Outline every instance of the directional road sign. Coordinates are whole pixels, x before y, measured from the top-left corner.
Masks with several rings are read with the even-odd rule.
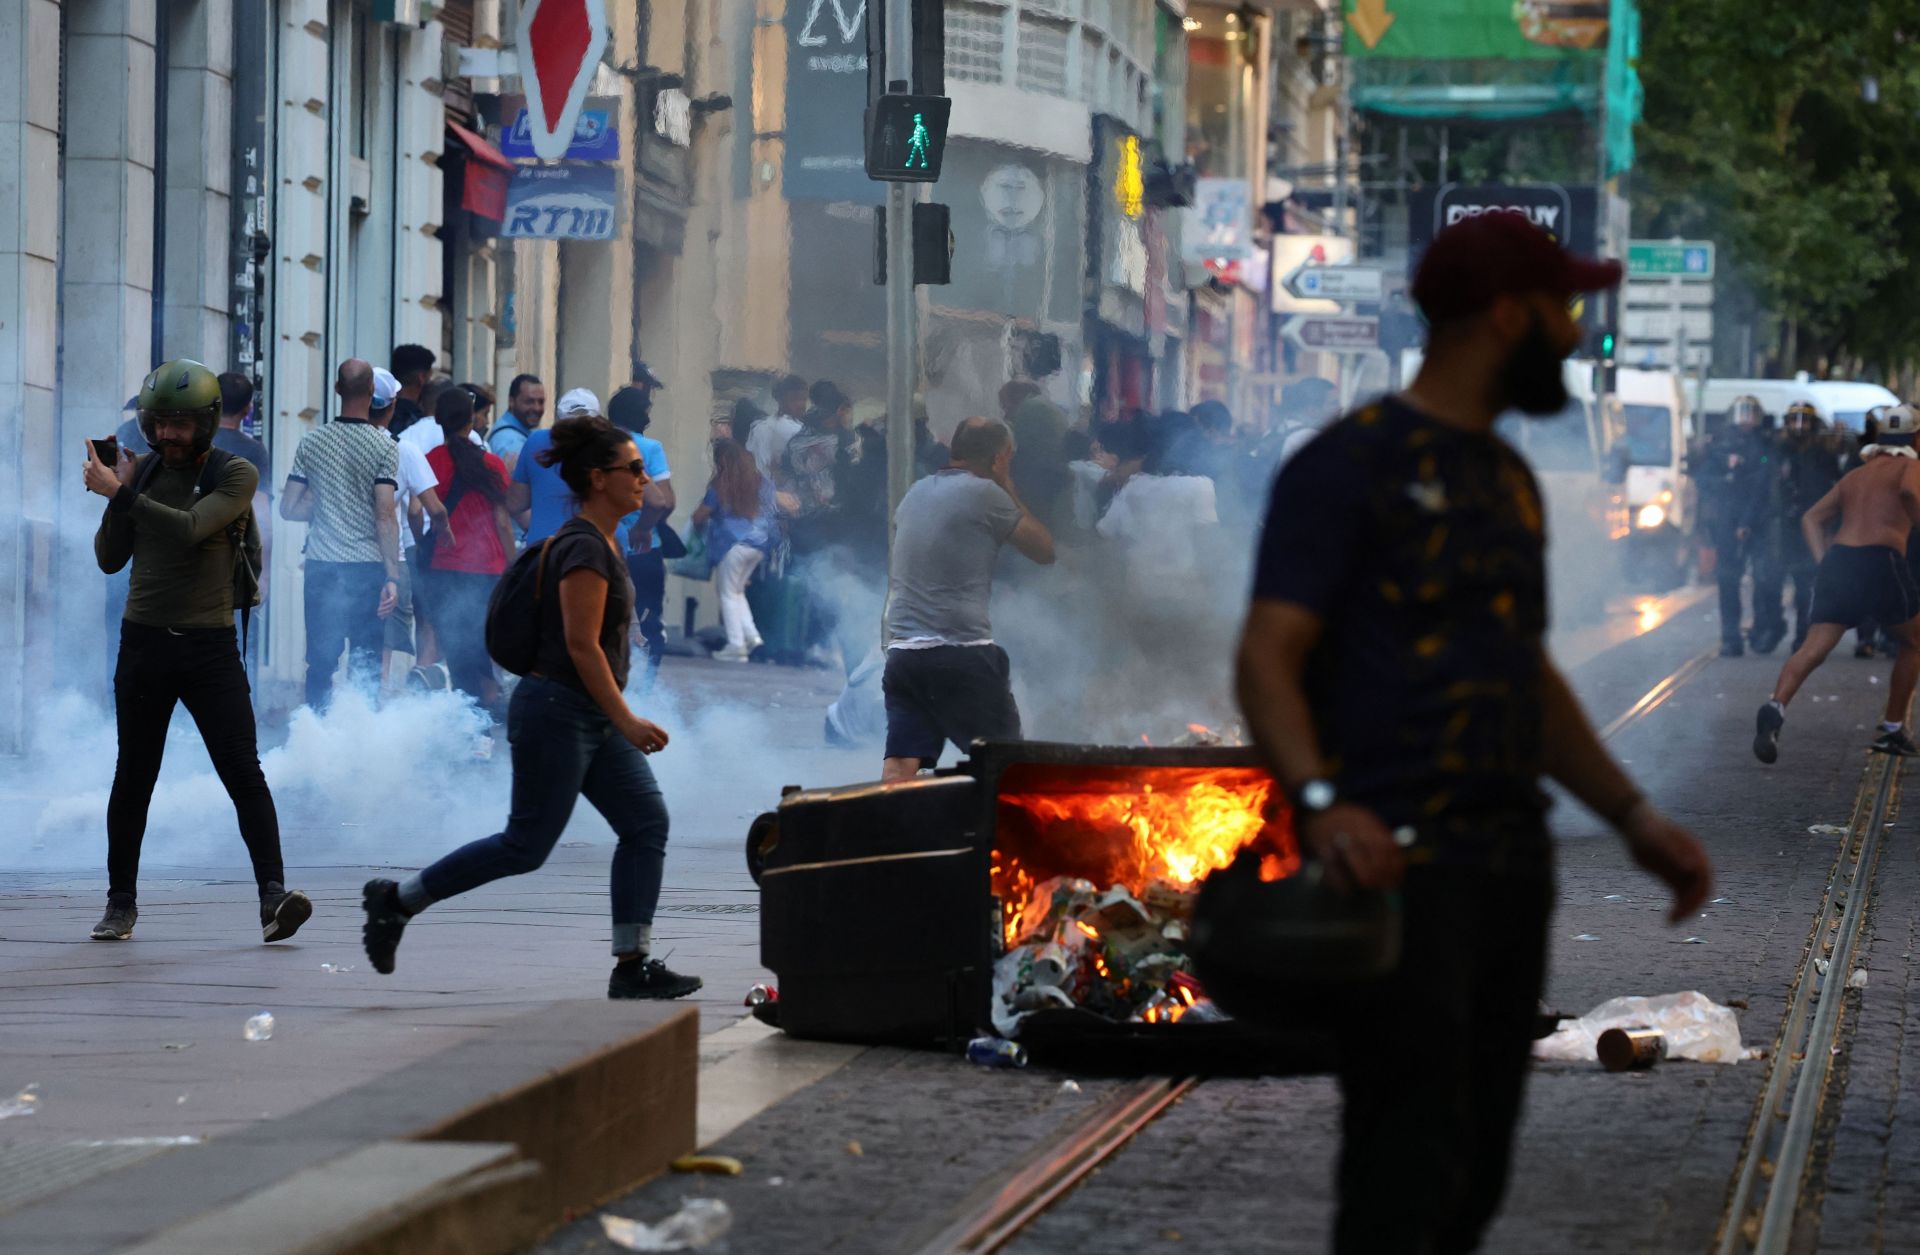
[[[523,0],[517,34],[520,71],[528,102],[529,137],[535,154],[548,160],[562,158],[573,141],[576,121],[609,38],[604,0]]]
[[[1715,266],[1715,244],[1709,241],[1674,241],[1630,240],[1628,251],[1627,272],[1630,277],[1669,276],[1704,280],[1713,279]]]
[[[1384,290],[1383,273],[1379,268],[1356,266],[1310,266],[1301,267],[1287,277],[1285,283],[1289,292],[1303,299],[1325,299],[1341,301],[1376,302],[1382,299]]]
[[[1290,318],[1282,328],[1283,334],[1301,348],[1338,353],[1361,353],[1377,350],[1379,346],[1379,320],[1374,317],[1322,317],[1297,315]]]

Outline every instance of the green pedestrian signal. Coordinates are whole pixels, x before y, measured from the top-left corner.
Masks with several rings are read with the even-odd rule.
[[[870,178],[880,181],[935,182],[939,179],[952,102],[947,97],[890,94],[879,97],[868,111],[866,122],[866,169]]]

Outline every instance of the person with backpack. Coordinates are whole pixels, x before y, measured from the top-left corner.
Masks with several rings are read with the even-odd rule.
[[[154,451],[136,460],[124,451],[114,466],[102,461],[89,441],[83,479],[87,490],[108,499],[94,543],[97,563],[108,575],[132,566],[114,682],[118,756],[107,809],[109,889],[107,911],[91,933],[94,940],[128,940],[137,920],[136,887],[140,851],[174,706],[185,704],[232,801],[256,877],[263,942],[289,939],[313,913],[306,894],[285,889],[276,809],[259,761],[254,711],[233,620],[237,609],[245,622],[258,597],[260,531],[251,514],[260,474],[247,460],[212,446],[222,398],[217,376],[199,362],[182,359],[165,363],[146,378],[138,398],[143,438]]]
[[[427,532],[415,544],[429,590],[428,601],[439,647],[445,654],[453,685],[492,712],[499,700],[499,687],[485,648],[484,625],[489,597],[516,546],[507,504],[508,480],[503,460],[467,439],[473,425],[474,397],[464,388],[451,388],[438,397],[434,416],[446,439],[426,456],[436,479],[436,492],[447,508],[448,526]]]
[[[426,907],[510,875],[530,873],[545,863],[582,795],[605,817],[618,838],[611,875],[613,969],[607,990],[609,998],[676,999],[702,988],[701,979],[673,972],[650,954],[653,915],[660,895],[669,825],[665,802],[646,757],[667,747],[667,732],[631,711],[622,694],[629,675],[628,630],[634,607],[633,587],[614,539],[621,520],[641,507],[648,478],[632,437],[598,415],[562,419],[551,430],[551,444],[533,456],[559,472],[578,502],[578,513],[538,544],[530,545],[500,580],[487,612],[487,650],[501,665],[523,676],[510,698],[507,721],[512,767],[511,807],[504,831],[465,845],[403,881],[377,878],[365,882],[363,944],[374,970],[391,975],[405,924]]]

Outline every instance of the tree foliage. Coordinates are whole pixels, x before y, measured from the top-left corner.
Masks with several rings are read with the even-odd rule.
[[[1699,235],[1721,242],[1723,259],[1787,332],[1784,369],[1857,359],[1883,375],[1906,374],[1920,354],[1920,305],[1914,295],[1920,236],[1920,0],[1646,0],[1640,71],[1647,97],[1634,190],[1636,235]]]

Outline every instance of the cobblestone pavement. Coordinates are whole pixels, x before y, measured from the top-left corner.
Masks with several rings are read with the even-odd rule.
[[[1715,661],[1612,744],[1652,796],[1702,834],[1716,861],[1716,901],[1698,918],[1669,929],[1664,896],[1592,817],[1568,802],[1556,810],[1561,900],[1554,924],[1548,1005],[1576,1014],[1614,995],[1696,989],[1738,1007],[1747,1044],[1771,1048],[1838,844],[1808,827],[1847,821],[1867,758],[1863,749],[1884,692],[1886,665],[1836,657],[1795,702],[1779,766],[1763,768],[1749,754],[1753,713],[1777,671],[1778,657]],[[693,1194],[719,1195],[737,1210],[730,1252],[904,1250],[995,1165],[1012,1160],[1098,1090],[1062,1096],[1060,1072],[990,1073],[948,1058],[877,1051],[722,1140],[718,1148],[748,1162],[742,1179],[671,1178],[646,1185],[608,1210],[655,1221]],[[1753,1061],[1727,1066],[1671,1063],[1645,1074],[1609,1075],[1590,1065],[1544,1064],[1535,1069],[1510,1198],[1487,1243],[1489,1251],[1663,1252],[1710,1249],[1767,1066]],[[1338,1116],[1337,1090],[1326,1077],[1207,1081],[1024,1232],[1009,1249],[1027,1251],[1326,1250]],[[1920,1186],[1900,1170],[1919,1150],[1913,1096],[1899,1084],[1917,1044],[1906,1033],[1919,861],[1910,806],[1883,853],[1869,927],[1867,989],[1850,994],[1851,1047],[1821,1145],[1830,1179],[1813,1183],[1799,1250],[1920,1250]],[[1572,676],[1599,723],[1618,713],[1717,637],[1704,606],[1662,630],[1591,659]],[[610,1250],[590,1218],[558,1234],[544,1251]],[[1408,1066],[1418,1066],[1422,1028],[1406,1025]]]

